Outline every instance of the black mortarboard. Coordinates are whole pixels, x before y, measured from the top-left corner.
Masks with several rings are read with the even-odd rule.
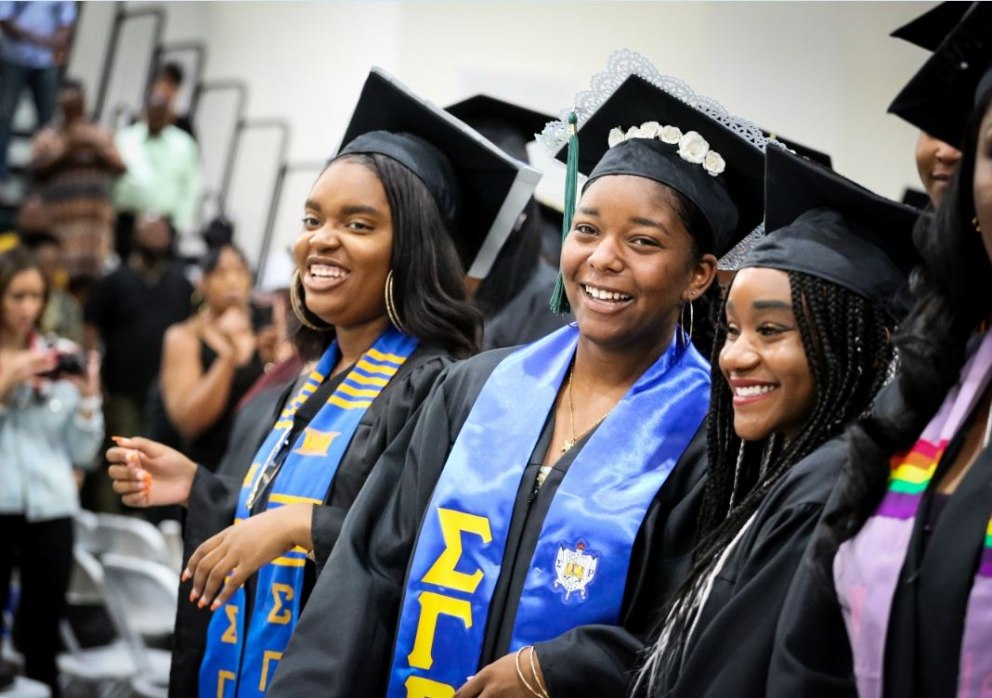
[[[455,243],[469,276],[484,279],[540,178],[539,172],[503,152],[466,124],[418,96],[379,68],[373,68],[366,81],[337,155],[377,153],[392,158],[415,173],[431,192],[454,237]]]
[[[708,222],[714,237],[716,255],[723,255],[761,223],[763,206],[764,154],[760,148],[691,105],[637,75],[630,75],[584,123],[578,132],[579,150],[578,170],[593,179],[607,175],[635,175],[658,181],[680,192],[697,207]],[[684,160],[679,154],[679,145],[654,138],[630,138],[610,147],[610,131],[618,128],[623,131],[652,122],[660,126],[675,126],[684,134],[695,132],[709,143],[710,150],[722,157],[726,169],[714,177],[703,165]],[[566,148],[556,155],[560,160],[566,160]],[[754,133],[763,141],[760,129],[753,127]]]
[[[782,136],[774,132],[763,131],[768,138],[776,141],[797,154],[832,169],[832,159],[830,155]]]
[[[888,110],[929,134],[952,145],[960,147],[964,139],[965,125],[976,102],[991,86],[988,71],[992,58],[992,4],[978,2],[971,4],[964,16],[940,44],[930,57],[891,103]]]
[[[519,160],[528,161],[526,144],[534,140],[548,122],[553,121],[555,117],[486,95],[480,94],[447,107],[446,111],[471,126],[503,150]]]
[[[890,36],[904,40],[912,44],[929,51],[934,51],[959,22],[970,7],[971,3],[958,1],[947,1],[937,5],[913,20],[893,31]]]
[[[920,211],[877,195],[825,167],[782,150],[770,148],[766,155],[766,229],[770,232],[748,252],[741,267],[765,267],[808,274],[832,282],[861,295],[884,308],[896,319],[905,313],[900,292],[905,287],[909,273],[919,260],[912,242],[912,231]]]

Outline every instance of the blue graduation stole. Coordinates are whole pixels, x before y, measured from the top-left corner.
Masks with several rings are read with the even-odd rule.
[[[297,547],[259,569],[249,624],[244,619],[246,603],[244,587],[238,589],[228,602],[213,613],[207,635],[207,649],[200,668],[199,693],[200,698],[252,698],[264,695],[299,617],[307,550]],[[305,501],[320,506],[363,415],[419,343],[390,326],[356,364],[299,436],[276,474],[267,503],[268,508]],[[278,454],[287,444],[295,413],[323,382],[340,358],[336,341],[327,349],[297,395],[287,405],[259,450],[242,484],[234,524],[250,516],[254,497],[263,492]]]
[[[423,519],[408,574],[390,676],[388,697],[448,698],[478,668],[491,598],[498,578],[520,481],[574,355],[579,331],[570,325],[515,353],[500,363],[486,382],[456,440]],[[517,609],[510,650],[555,637],[577,625],[618,623],[633,544],[646,511],[704,420],[709,400],[710,381],[709,364],[693,349],[675,340],[665,353],[640,377],[585,444],[559,485],[543,525]]]

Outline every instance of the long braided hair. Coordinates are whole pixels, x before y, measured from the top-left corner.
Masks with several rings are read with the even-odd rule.
[[[792,307],[814,383],[814,406],[808,419],[794,440],[786,442],[774,433],[761,442],[743,442],[735,433],[732,392],[719,367],[719,354],[728,336],[725,322],[718,326],[713,347],[711,404],[707,422],[708,470],[691,570],[686,580],[676,592],[655,632],[656,642],[647,652],[636,686],[647,685],[648,695],[666,695],[675,683],[695,621],[703,602],[704,588],[726,550],[760,506],[767,494],[791,467],[835,435],[869,408],[875,395],[884,383],[894,354],[888,339],[893,322],[888,314],[869,300],[840,286],[811,275],[789,271]],[[723,300],[720,316],[725,317],[727,299]]]

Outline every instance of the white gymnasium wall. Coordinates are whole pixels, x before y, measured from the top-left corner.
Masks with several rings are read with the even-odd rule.
[[[590,76],[603,68],[612,49],[627,46],[648,55],[662,71],[685,79],[698,91],[719,99],[726,107],[788,137],[832,154],[836,169],[884,195],[898,197],[906,185],[918,185],[913,160],[915,130],[884,111],[891,97],[926,57],[924,51],[887,37],[887,33],[934,3],[694,2],[451,2],[242,2],[168,3],[170,38],[205,38],[208,44],[207,78],[241,78],[250,85],[249,117],[285,117],[293,127],[290,160],[318,162],[335,149],[369,66],[378,64],[430,99],[442,105],[482,91],[553,112],[568,105],[573,93],[586,88]],[[253,258],[257,256],[272,179],[271,145],[258,133],[240,156],[229,202],[242,242]],[[295,237],[303,198],[316,172],[303,169],[288,179],[276,226],[277,246],[284,246]],[[560,173],[554,172],[540,190],[546,198],[560,198]],[[215,138],[208,123],[201,126],[201,139]]]

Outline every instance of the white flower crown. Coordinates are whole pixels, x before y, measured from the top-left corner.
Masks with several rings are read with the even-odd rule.
[[[624,141],[636,138],[656,139],[668,144],[677,145],[679,157],[693,164],[701,164],[708,174],[715,177],[726,170],[726,162],[720,154],[710,149],[709,143],[696,131],[682,132],[680,128],[672,125],[662,125],[655,121],[649,121],[630,128],[625,132],[619,127],[612,129],[608,136],[608,144],[611,148]]]

